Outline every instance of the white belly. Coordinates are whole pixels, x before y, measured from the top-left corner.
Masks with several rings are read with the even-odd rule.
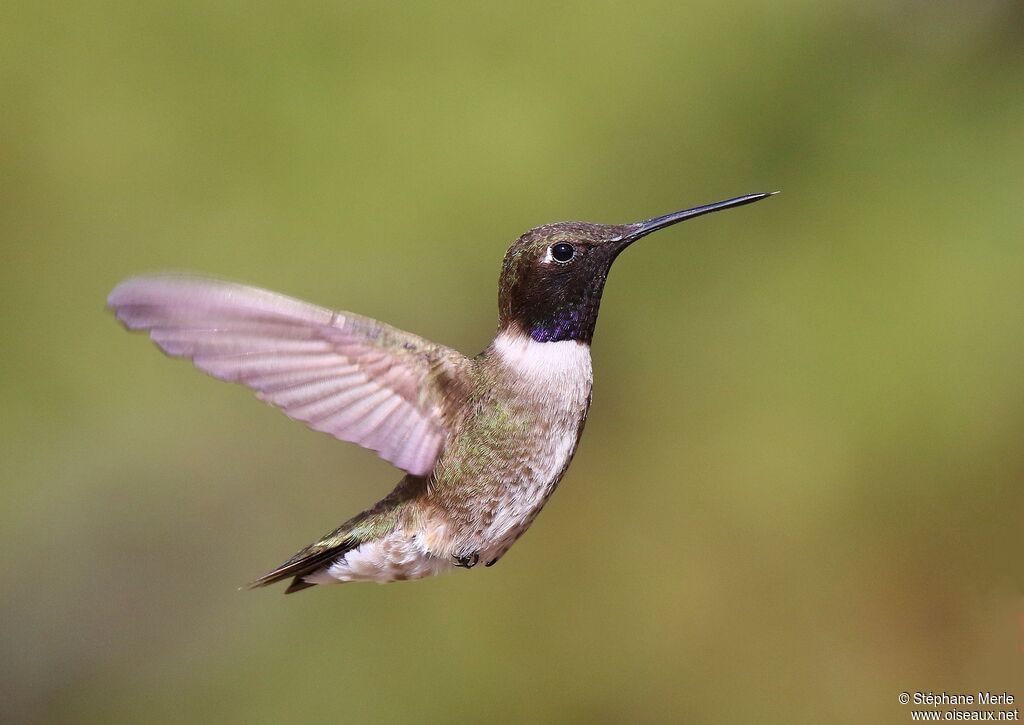
[[[373,581],[384,583],[393,581],[418,579],[438,574],[453,568],[454,564],[450,558],[442,558],[426,552],[418,535],[408,536],[405,531],[397,531],[381,539],[367,542],[348,552],[331,566],[304,577],[307,582],[318,584],[357,581]]]
[[[563,475],[576,450],[583,421],[588,409],[592,384],[592,371],[589,345],[575,341],[539,343],[525,336],[502,335],[496,337],[494,350],[514,374],[520,397],[534,400],[543,419],[537,427],[537,436],[526,449],[518,475],[508,481],[505,499],[496,509],[493,519],[482,536],[480,555],[482,562],[491,562],[503,555],[533,521]]]

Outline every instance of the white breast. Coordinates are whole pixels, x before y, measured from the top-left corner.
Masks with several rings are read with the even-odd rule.
[[[523,463],[522,476],[518,481],[510,482],[509,499],[499,509],[485,536],[486,544],[481,556],[488,560],[501,556],[531,523],[560,479],[576,448],[581,422],[586,414],[592,386],[592,369],[589,345],[576,341],[537,342],[525,335],[502,333],[494,340],[494,350],[512,374],[511,379],[521,396],[535,399],[545,419],[545,425],[537,427],[540,434],[530,447],[531,455]]]
[[[521,375],[530,385],[546,389],[556,396],[574,398],[581,394],[586,398],[589,394],[592,383],[592,370],[590,348],[586,343],[570,340],[554,342],[537,342],[527,335],[512,333],[505,331],[496,336],[493,345],[496,353],[507,366]]]

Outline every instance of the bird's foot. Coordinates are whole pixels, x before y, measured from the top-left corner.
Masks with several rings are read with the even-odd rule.
[[[475,566],[479,561],[479,553],[475,552],[472,554],[460,557],[453,557],[455,566],[457,567],[469,569]]]

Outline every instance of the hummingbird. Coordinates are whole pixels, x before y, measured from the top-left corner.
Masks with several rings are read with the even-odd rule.
[[[248,585],[255,588],[290,579],[286,594],[321,584],[358,581],[388,582],[423,578],[458,568],[495,565],[533,522],[565,474],[575,454],[590,406],[593,380],[590,347],[610,266],[627,247],[649,234],[694,217],[755,202],[778,192],[750,194],[621,226],[568,221],[535,227],[516,240],[505,254],[499,278],[497,334],[489,346],[475,358],[356,313],[335,311],[267,290],[200,276],[161,274],[128,278],[110,292],[107,305],[129,330],[145,330],[166,355],[190,359],[197,368],[217,378],[247,385],[263,400],[311,428],[370,449],[406,473],[392,492],[372,506]]]

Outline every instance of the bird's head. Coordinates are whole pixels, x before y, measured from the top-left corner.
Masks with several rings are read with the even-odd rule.
[[[754,202],[773,194],[757,193],[668,214],[644,221],[625,225],[606,225],[581,222],[564,222],[549,224],[532,229],[514,242],[505,255],[499,283],[499,329],[526,334],[539,343],[573,340],[589,343],[593,335],[605,282],[612,263],[625,248],[648,234],[693,217]]]

